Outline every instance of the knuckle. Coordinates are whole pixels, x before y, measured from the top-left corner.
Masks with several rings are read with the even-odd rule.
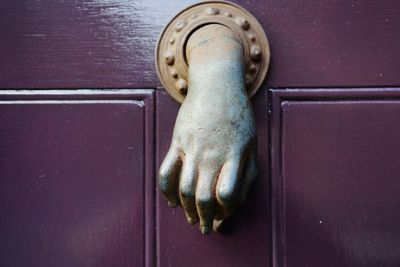
[[[233,191],[221,188],[217,190],[217,195],[218,199],[224,203],[226,202],[230,202],[233,198],[234,196]]]
[[[209,207],[212,203],[213,200],[211,195],[209,194],[201,194],[196,198],[196,202],[199,208],[205,208]]]
[[[167,179],[169,175],[169,171],[168,170],[165,166],[161,166],[160,170],[159,171],[159,179],[161,180],[165,180]]]
[[[180,185],[179,190],[181,194],[184,198],[194,198],[194,193],[192,187],[188,185]]]
[[[168,178],[165,176],[160,176],[159,185],[160,189],[163,193],[167,193],[168,187]]]

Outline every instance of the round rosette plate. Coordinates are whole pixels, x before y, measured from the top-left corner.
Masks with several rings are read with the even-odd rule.
[[[175,16],[167,25],[163,31],[159,39],[156,50],[156,64],[158,75],[163,86],[174,99],[181,103],[184,101],[188,88],[188,65],[185,52],[186,44],[191,34],[200,27],[210,24],[218,24],[226,26],[236,33],[241,39],[243,45],[243,49],[245,68],[245,83],[248,96],[252,97],[260,87],[267,73],[270,55],[269,44],[263,29],[257,20],[249,13],[244,9],[236,4],[224,1],[210,1],[199,3],[188,7]]]

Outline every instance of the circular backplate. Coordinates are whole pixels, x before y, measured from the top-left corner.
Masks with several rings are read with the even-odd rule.
[[[162,84],[169,94],[176,100],[181,103],[184,101],[187,91],[188,83],[188,66],[185,54],[186,43],[192,32],[201,27],[208,24],[219,24],[224,25],[229,28],[241,37],[244,51],[245,67],[245,77],[246,87],[249,97],[254,95],[261,85],[267,73],[270,55],[268,40],[261,26],[255,18],[243,8],[234,3],[223,1],[209,1],[199,3],[191,6],[185,9],[175,16],[165,28],[159,38],[156,50],[156,64],[158,75]]]

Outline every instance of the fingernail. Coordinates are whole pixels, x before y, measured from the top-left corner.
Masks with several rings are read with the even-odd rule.
[[[198,222],[197,221],[197,220],[193,218],[189,217],[187,217],[187,219],[188,223],[192,225]]]
[[[173,208],[177,206],[177,203],[175,202],[168,201],[168,206],[172,208]]]
[[[220,220],[214,220],[213,225],[213,230],[216,232],[220,231],[222,227],[223,220],[222,219]]]
[[[210,227],[204,225],[200,227],[201,232],[202,234],[206,234],[210,233],[211,230]]]

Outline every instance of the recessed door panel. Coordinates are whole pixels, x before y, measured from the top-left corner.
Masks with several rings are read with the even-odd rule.
[[[142,266],[152,258],[145,259],[145,247],[152,244],[145,222],[151,227],[152,209],[147,207],[152,199],[152,187],[148,188],[153,176],[152,163],[152,91],[100,91],[80,90],[76,91],[31,91],[27,92],[3,91],[0,96],[0,265],[5,267],[24,266]],[[145,200],[145,191],[149,198]]]
[[[275,266],[300,267],[306,266],[347,267],[361,266],[365,267],[386,266],[395,267],[400,265],[400,217],[399,213],[400,207],[399,197],[400,193],[400,107],[399,90],[376,89],[353,94],[332,90],[324,94],[316,90],[274,90],[274,122],[272,148],[274,162],[273,166],[275,239]]]

